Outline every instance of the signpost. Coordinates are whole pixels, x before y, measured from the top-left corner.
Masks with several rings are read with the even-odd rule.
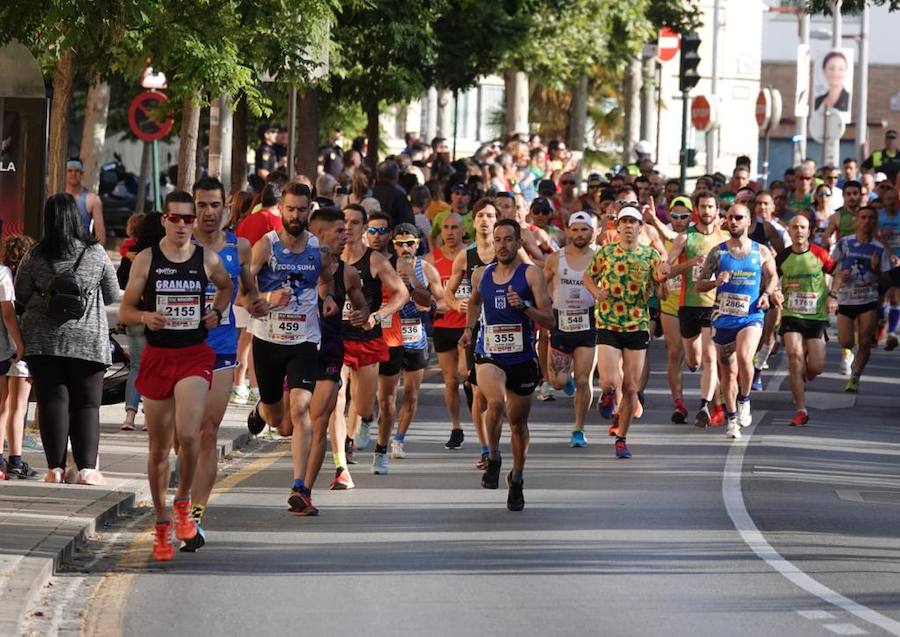
[[[761,179],[763,186],[767,185],[769,168],[769,150],[771,133],[780,123],[782,112],[782,98],[780,93],[777,89],[763,88],[758,95],[755,108],[755,118],[761,133],[765,136]]]
[[[133,100],[129,108],[128,115],[131,131],[140,139],[146,142],[152,142],[152,176],[154,207],[156,211],[160,211],[162,206],[161,195],[159,185],[159,160],[158,141],[164,138],[171,132],[174,122],[167,112],[162,116],[162,106],[168,102],[168,98],[165,94],[158,91],[150,90],[138,94]]]

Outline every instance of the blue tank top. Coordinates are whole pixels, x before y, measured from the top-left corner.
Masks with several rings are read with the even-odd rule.
[[[262,237],[271,243],[272,252],[268,262],[263,266],[257,277],[259,290],[263,294],[283,288],[290,288],[292,295],[287,306],[272,309],[266,317],[249,319],[248,330],[256,337],[275,344],[292,345],[308,342],[319,344],[321,339],[317,285],[322,265],[318,239],[309,233],[306,248],[300,253],[291,252],[280,240],[278,232],[273,230]]]
[[[92,227],[93,219],[91,213],[88,209],[87,204],[88,190],[82,187],[82,190],[76,198],[76,203],[81,217],[83,233],[85,238],[89,238],[93,236]]]
[[[900,256],[900,211],[892,216],[888,213],[886,209],[881,209],[879,213],[877,226],[879,230],[881,242],[890,252],[897,256]]]
[[[718,288],[713,315],[713,326],[722,329],[738,329],[754,322],[762,322],[765,314],[758,306],[762,276],[760,245],[752,240],[750,251],[744,258],[738,259],[730,253],[726,243],[719,244],[719,259],[718,272],[726,271],[730,272],[730,278],[727,283]]]
[[[403,348],[413,350],[427,350],[427,336],[426,332],[427,320],[430,310],[421,311],[411,299],[397,312],[401,325],[401,333],[403,340]],[[416,257],[414,269],[416,279],[422,285],[427,285],[422,258]]]
[[[233,304],[238,292],[239,280],[241,269],[238,251],[238,239],[233,233],[226,231],[226,237],[224,245],[218,253],[229,276],[233,285],[232,295],[228,307],[223,313],[220,325],[208,331],[207,344],[214,350],[217,355],[235,355],[237,350],[237,332],[233,310]],[[214,283],[209,282],[206,289],[207,312],[208,312],[217,291]]]
[[[486,266],[478,288],[482,301],[481,324],[475,350],[477,354],[487,357],[503,365],[510,365],[535,360],[533,321],[522,311],[507,305],[507,290],[510,286],[522,299],[534,304],[534,297],[526,278],[527,264],[520,264],[509,281],[499,284],[495,283],[493,279],[496,263]]]

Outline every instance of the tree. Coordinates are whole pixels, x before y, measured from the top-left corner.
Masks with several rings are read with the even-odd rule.
[[[900,0],[843,0],[841,11],[842,14],[856,14],[860,13],[865,5],[874,6],[883,6],[887,5],[891,12],[900,10]],[[812,14],[821,14],[832,15],[831,9],[832,5],[830,0],[808,0],[807,5],[808,11]]]

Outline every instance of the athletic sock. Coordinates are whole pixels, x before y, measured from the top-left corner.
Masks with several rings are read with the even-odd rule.
[[[511,482],[521,483],[523,480],[523,470],[514,468],[513,467],[512,471]]]
[[[342,450],[337,452],[332,452],[333,461],[336,468],[346,468],[346,463],[345,452]]]
[[[21,455],[10,455],[9,458],[8,464],[13,467],[19,467],[22,463],[22,459]]]
[[[472,409],[473,403],[473,390],[470,383],[466,382],[463,385],[463,390],[466,397],[467,404],[470,414]]]
[[[481,453],[484,454],[488,454],[490,453],[490,449],[489,446],[485,445],[482,445],[481,448]]]
[[[737,412],[729,412],[726,408],[725,412],[727,420],[728,419],[736,418],[737,416]]]
[[[627,439],[623,436],[616,435],[616,439],[617,443],[619,441],[625,442],[626,440]]]
[[[394,435],[394,440],[398,442],[403,443],[405,439],[405,434],[399,433],[399,432]]]
[[[311,496],[311,488],[304,486],[300,487],[300,489],[301,495]]]
[[[889,333],[896,334],[897,329],[900,324],[900,306],[891,306],[889,311],[888,328]]]
[[[385,445],[380,445],[376,444],[375,449],[375,453],[387,453],[387,446]]]
[[[201,526],[203,518],[205,516],[206,506],[201,504],[192,504],[191,509],[191,514],[197,524]]]
[[[700,408],[701,410],[707,408],[708,408],[708,400],[704,399],[701,398],[700,404]]]
[[[304,480],[302,479],[294,479],[292,489],[302,491],[304,487]]]
[[[749,402],[751,396],[747,395],[743,396],[739,394],[737,397],[737,401],[738,403],[742,403]]]

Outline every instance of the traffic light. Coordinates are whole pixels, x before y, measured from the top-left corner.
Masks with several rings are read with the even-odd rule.
[[[699,69],[700,59],[698,52],[701,42],[699,35],[695,32],[682,35],[681,41],[681,52],[679,76],[679,88],[682,92],[686,92],[697,85],[700,79]]]

